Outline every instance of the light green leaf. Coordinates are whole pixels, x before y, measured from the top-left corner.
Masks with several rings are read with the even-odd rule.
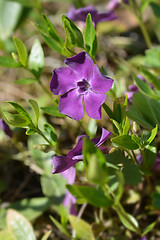
[[[60,231],[61,232],[67,236],[71,239],[72,239],[72,238],[68,232],[66,228],[64,228],[62,224],[57,221],[56,219],[51,216],[50,217],[52,221]]]
[[[144,60],[145,64],[149,65],[150,67],[159,68],[160,68],[160,46],[158,46],[153,48],[152,48],[145,51],[145,56]],[[145,1],[147,0],[143,0]]]
[[[144,236],[154,228],[157,223],[157,221],[154,221],[154,222],[147,226],[143,232],[142,236]]]
[[[47,133],[48,135],[49,133],[49,136],[53,145],[56,145],[57,143],[57,137],[56,132],[53,126],[48,123],[45,123],[44,126],[44,128]]]
[[[92,187],[90,186],[85,186],[79,185],[73,184],[75,185],[67,185],[67,188],[71,193],[73,195],[76,197],[77,201],[80,201],[82,203],[87,202],[92,205],[98,207],[106,207],[111,206],[113,202],[109,199],[106,196],[103,191],[99,188]]]
[[[84,35],[86,49],[90,56],[93,57],[95,56],[97,49],[97,42],[96,33],[92,20],[90,12],[87,16],[86,21],[86,25]]]
[[[16,63],[14,59],[10,57],[0,56],[0,66],[2,66],[8,68],[17,68],[21,67],[21,64],[17,62]]]
[[[77,37],[71,26],[69,21],[68,20],[64,18],[63,20],[64,28],[66,35],[66,36],[68,40],[72,45],[76,45],[77,41]]]
[[[25,85],[32,84],[36,82],[37,80],[38,79],[26,78],[21,78],[23,79],[19,79],[13,82],[16,84],[23,85]]]
[[[156,125],[156,126],[150,133],[147,140],[145,142],[146,145],[148,145],[153,141],[157,134],[158,129],[158,125]]]
[[[14,42],[17,49],[18,54],[19,58],[19,60],[24,67],[27,65],[28,55],[28,53],[26,47],[22,41],[16,37],[13,37]]]
[[[39,108],[38,104],[35,100],[31,99],[28,99],[29,102],[32,107],[32,108],[34,111],[36,119],[35,126],[37,127],[38,126],[39,114]]]
[[[63,117],[66,115],[61,114],[58,109],[58,106],[54,105],[53,106],[43,107],[41,107],[42,111],[45,113],[55,117]]]
[[[7,212],[7,225],[13,236],[13,237],[15,240],[19,240],[26,239],[26,235],[27,236],[27,240],[36,240],[33,230],[33,229],[29,221],[22,215],[16,211],[12,209],[9,209]]]
[[[88,223],[81,219],[75,216],[71,215],[69,215],[69,220],[71,225],[75,232],[76,236],[76,238],[83,240],[95,240],[95,239],[92,232],[91,225],[88,224]]]
[[[116,137],[111,139],[112,142],[118,146],[124,148],[124,149],[133,150],[138,149],[139,147],[135,141],[133,140],[131,136],[127,135],[121,135],[123,136],[118,136]]]
[[[4,229],[0,231],[0,239],[7,240],[15,240],[12,235],[8,229]]]
[[[129,118],[127,117],[126,116],[125,122],[123,128],[123,135],[128,135],[130,126]]]
[[[42,240],[47,240],[50,235],[52,231],[53,230],[48,230],[43,236],[41,239]]]
[[[41,72],[44,66],[44,55],[42,47],[39,40],[37,39],[36,39],[32,47],[29,57],[28,62],[28,66],[29,68],[37,78],[39,78],[41,74]]]
[[[5,121],[10,125],[16,127],[27,127],[30,123],[27,119],[22,116],[18,114],[12,114],[6,111],[3,111],[3,116]]]

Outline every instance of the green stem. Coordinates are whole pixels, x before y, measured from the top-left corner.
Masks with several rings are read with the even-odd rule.
[[[139,17],[137,17],[139,22],[140,27],[143,35],[146,42],[147,46],[149,49],[152,48],[152,43],[150,39],[149,35],[146,28],[141,16]]]
[[[40,135],[48,142],[51,147],[53,146],[51,142],[46,138],[42,131],[38,128],[37,127],[36,132]]]
[[[52,97],[52,95],[50,91],[49,92],[47,88],[46,90],[46,88],[43,84],[40,79],[37,79],[39,84],[44,91],[46,92],[49,97]]]

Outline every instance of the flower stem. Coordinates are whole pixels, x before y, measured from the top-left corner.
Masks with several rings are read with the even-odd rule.
[[[50,91],[48,91],[48,90],[43,84],[40,79],[37,79],[39,84],[44,91],[46,92],[49,97],[52,97],[52,95]]]
[[[146,28],[141,16],[139,17],[137,17],[139,22],[140,27],[143,35],[146,42],[147,46],[149,49],[152,48],[152,43],[150,39],[149,35]]]

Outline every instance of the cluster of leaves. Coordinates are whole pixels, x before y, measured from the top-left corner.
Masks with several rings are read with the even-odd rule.
[[[156,186],[149,181],[153,178],[153,168],[157,160],[159,142],[160,118],[160,82],[158,78],[160,63],[159,54],[160,46],[146,50],[143,59],[140,69],[138,64],[133,64],[134,74],[133,79],[138,87],[139,91],[133,95],[132,104],[128,104],[127,97],[121,101],[116,97],[118,86],[116,82],[109,94],[114,106],[110,106],[109,102],[102,104],[109,123],[113,130],[108,153],[104,154],[88,138],[84,138],[83,149],[83,163],[77,166],[77,177],[79,182],[72,185],[67,184],[67,182],[60,174],[52,175],[51,171],[52,157],[60,152],[60,145],[52,120],[58,117],[66,121],[65,116],[58,111],[58,100],[53,100],[52,95],[42,82],[42,74],[44,67],[44,52],[40,40],[36,39],[29,54],[25,44],[18,37],[13,37],[14,50],[11,57],[0,56],[0,65],[6,68],[17,68],[27,70],[29,76],[14,81],[15,84],[26,85],[37,82],[51,100],[48,107],[40,107],[40,100],[29,99],[28,101],[32,109],[30,114],[30,107],[26,110],[23,106],[13,101],[7,101],[15,110],[6,109],[1,111],[2,118],[15,129],[25,128],[28,136],[27,143],[29,154],[22,150],[20,144],[15,148],[22,151],[11,154],[11,160],[20,160],[33,171],[40,175],[40,186],[43,196],[20,199],[3,207],[0,213],[0,238],[7,239],[29,239],[37,239],[30,223],[42,215],[46,210],[50,209],[50,216],[57,212],[60,217],[60,221],[54,216],[49,217],[59,230],[70,239],[95,240],[101,239],[106,230],[106,217],[110,216],[111,225],[108,221],[112,229],[115,219],[119,230],[114,233],[108,229],[110,239],[121,239],[125,232],[125,239],[137,239],[151,233],[155,236],[154,229],[158,220],[157,209],[160,210],[160,203],[159,183],[155,182]],[[64,15],[62,17],[63,30],[66,36],[65,41],[48,17],[43,14],[43,20],[39,20],[34,26],[39,32],[47,46],[62,56],[70,57],[82,50],[87,52],[95,63],[97,54],[97,33],[93,24],[90,12],[86,17],[85,29],[83,33],[69,18]],[[142,220],[146,212],[132,215],[133,211],[126,211],[122,203],[125,202],[124,198],[128,197],[126,189],[132,190],[132,198],[138,191],[138,199],[141,203],[140,194],[147,196],[150,205],[149,210],[157,214],[155,221],[149,219],[145,225]],[[82,210],[87,204],[97,209],[92,225],[82,219],[79,212],[78,216],[70,215],[68,210],[62,205],[67,189],[76,199],[78,205],[82,205]],[[159,18],[158,10],[160,6],[157,1],[141,1],[139,10],[135,11],[136,7],[134,1],[130,1],[128,6],[136,14],[148,45],[150,46],[142,20],[142,15],[149,4],[156,18]],[[41,2],[36,0],[33,6],[30,0],[26,6],[26,1],[19,1],[16,17],[10,26],[10,33],[5,33],[1,41],[4,48],[4,39],[8,39],[16,27],[16,19],[19,20],[23,7],[35,8],[41,12]],[[84,120],[78,125],[92,137],[96,134],[98,123],[92,119],[87,127]],[[49,229],[40,239],[45,240],[53,236]],[[131,61],[124,61],[124,72],[128,70],[126,66],[130,66]],[[140,186],[145,186],[146,182],[151,185],[149,190],[143,190]],[[145,83],[137,76],[140,72],[146,79]],[[7,5],[2,1],[5,7],[2,15],[12,6]],[[138,159],[137,155],[142,157],[142,164]],[[110,214],[110,208],[113,213],[113,220]],[[19,144],[13,140],[12,145]],[[134,204],[138,201],[131,199]],[[2,186],[2,193],[6,191]],[[1,25],[0,31],[4,30]],[[43,115],[48,114],[46,119]],[[152,89],[149,84],[154,85]],[[118,71],[123,70],[119,67]],[[73,227],[71,231],[69,226]]]

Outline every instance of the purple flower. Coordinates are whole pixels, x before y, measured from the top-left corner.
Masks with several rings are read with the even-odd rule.
[[[113,10],[119,6],[120,2],[119,0],[110,0],[107,5],[106,8],[108,11],[112,11]],[[128,0],[122,0],[121,2],[128,4]]]
[[[12,137],[12,132],[7,123],[2,119],[0,119],[0,127],[7,136]]]
[[[54,174],[56,173],[60,173],[68,169],[73,166],[80,161],[84,160],[83,159],[82,151],[83,143],[83,139],[84,137],[88,137],[89,138],[87,135],[83,135],[79,137],[76,145],[72,150],[68,152],[67,156],[54,156],[52,159],[53,169],[52,173]],[[102,134],[101,138],[93,139],[92,140],[94,143],[101,151],[106,152],[106,150],[107,149],[99,147],[106,141],[106,139],[112,134],[106,130],[107,129],[102,128]]]
[[[65,60],[65,64],[69,66],[53,70],[53,73],[50,85],[50,88],[53,94],[57,95],[61,95],[59,102],[59,111],[64,114],[78,121],[82,118],[84,113],[83,104],[83,99],[84,101],[85,108],[89,117],[96,119],[101,119],[101,105],[105,102],[106,98],[106,92],[109,91],[112,86],[113,82],[111,78],[107,77],[100,72],[98,66],[93,64],[93,60],[90,57],[86,52],[82,52],[74,56]]]
[[[144,235],[144,237],[137,239],[138,240],[147,240],[147,239]]]
[[[75,215],[77,215],[75,207],[76,199],[67,189],[66,191],[66,195],[63,201],[63,205],[67,207],[69,206],[70,208],[70,214]],[[61,174],[63,177],[64,178],[67,180],[68,184],[72,185],[75,181],[76,173],[76,169],[73,167],[72,167],[68,169],[61,173]]]
[[[92,20],[95,27],[98,22],[110,21],[116,19],[117,17],[115,16],[113,11],[98,13],[96,9],[92,6],[88,6],[83,8],[76,9],[72,6],[69,10],[67,14],[67,17],[71,19],[73,21],[81,21],[85,22],[88,14],[89,13],[91,14]]]

